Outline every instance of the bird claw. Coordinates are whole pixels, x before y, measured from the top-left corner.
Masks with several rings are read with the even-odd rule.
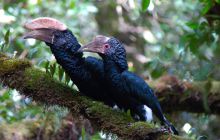
[[[167,133],[172,134],[172,132],[171,128],[164,126],[163,125],[160,129],[161,132],[163,133]]]

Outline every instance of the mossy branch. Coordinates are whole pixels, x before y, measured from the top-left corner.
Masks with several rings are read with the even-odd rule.
[[[119,138],[124,139],[166,139],[171,138],[172,140],[177,139],[183,139],[183,138],[175,136],[162,133],[158,129],[147,123],[140,122],[136,122],[132,119],[125,113],[118,111],[112,109],[106,106],[101,103],[93,101],[83,96],[82,96],[72,89],[57,81],[53,79],[48,75],[44,72],[33,67],[28,61],[15,59],[11,59],[0,53],[0,79],[4,86],[8,86],[10,88],[17,89],[21,94],[31,98],[37,102],[38,102],[50,105],[58,105],[63,107],[67,107],[74,115],[82,115],[91,121],[91,122],[98,130],[102,130],[109,133],[116,134]]]
[[[163,76],[158,80],[153,82],[149,82],[150,84],[154,89],[162,107],[165,112],[180,111],[186,111],[196,113],[207,113],[220,114],[220,82],[218,81],[214,81],[192,82],[184,82],[177,79],[176,77],[172,76]]]

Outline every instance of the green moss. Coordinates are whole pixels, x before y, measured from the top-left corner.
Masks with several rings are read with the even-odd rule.
[[[141,139],[150,133],[154,133],[156,129],[153,128],[152,125],[144,122],[135,122],[130,116],[123,112],[115,110],[100,103],[79,95],[77,94],[73,94],[74,90],[65,85],[58,82],[44,72],[41,71],[32,67],[30,67],[30,63],[26,61],[4,58],[6,57],[0,57],[0,76],[5,73],[10,73],[8,77],[3,80],[5,84],[12,88],[16,88],[22,94],[33,98],[33,100],[47,104],[54,105],[59,105],[67,107],[71,110],[71,112],[77,115],[83,115],[89,119],[97,126],[99,130],[103,130],[108,132],[117,134],[118,136],[126,139],[131,138],[138,136]]]
[[[151,130],[156,128],[153,126],[153,124],[145,122],[140,122],[142,121],[138,122],[132,123],[130,129],[135,129],[139,128],[143,127],[141,128],[151,129]]]
[[[2,75],[6,73],[16,72],[23,69],[27,67],[30,67],[31,65],[28,61],[24,61],[13,59],[9,59],[5,57],[0,57],[0,66],[1,64],[0,71],[0,75]]]
[[[103,104],[104,103],[89,100],[85,101],[88,102],[85,104],[89,104],[88,112],[93,114],[97,114],[101,115],[104,120],[104,118],[109,119],[111,119],[111,121],[116,122],[119,124],[122,124],[126,122],[127,124],[127,122],[131,122],[135,121],[131,118],[132,117],[123,112],[118,110],[114,110],[111,108]],[[108,117],[111,116],[113,117]]]
[[[52,79],[46,74],[41,71],[37,69],[31,68],[29,68],[25,70],[24,74],[26,82],[25,85],[26,83],[26,87],[27,86],[34,89],[35,88],[39,88],[43,86],[46,86],[45,83],[49,84],[47,85],[49,86],[51,82]]]
[[[153,125],[149,123],[145,122],[133,122],[135,123],[131,123],[129,126],[128,128],[127,126],[127,133],[131,133],[131,132],[134,134],[131,134],[132,136],[138,134],[141,136],[142,134],[142,137],[146,136],[147,133],[151,133],[158,132],[158,130],[153,127]]]
[[[85,109],[85,114],[89,116],[94,119],[97,118],[102,125],[101,124],[101,129],[106,131],[110,128],[118,128],[118,131],[126,130],[128,132],[133,129],[134,129],[138,132],[142,130],[151,132],[153,129],[152,125],[144,122],[140,122],[134,123],[134,120],[128,115],[124,112],[116,110],[114,110],[111,108],[107,106],[103,105],[103,103],[95,101],[83,96],[75,96],[74,100],[76,100],[73,102],[79,102],[74,105],[72,101],[70,105],[75,112],[72,113],[75,113],[83,108],[84,111]],[[55,82],[50,76],[39,70],[37,70],[33,68],[26,69],[24,76],[25,74],[27,80],[25,80],[26,86],[30,87],[32,89],[36,89],[39,91],[40,88],[41,92],[45,91],[43,90],[48,88],[55,87],[50,91],[54,94],[58,93],[61,97],[64,93],[68,88],[69,87],[63,86]],[[71,96],[67,96],[67,98],[71,98]],[[72,91],[68,91],[69,94]],[[48,91],[44,93],[48,93]],[[80,102],[80,106],[78,106],[79,104]],[[132,124],[130,127],[130,123]],[[47,83],[47,85],[44,84]],[[42,93],[37,93],[40,94]],[[144,129],[139,129],[142,128]]]
[[[33,89],[47,89],[53,87],[53,89],[51,89],[57,93],[69,92],[76,93],[76,91],[61,83],[55,80],[48,74],[38,69],[34,68],[27,68],[24,73],[25,79],[26,83],[25,81],[26,86],[27,86]]]
[[[23,81],[23,85],[21,86],[25,87],[25,91],[29,91],[27,95],[28,97],[32,97],[35,100],[39,102],[41,102],[48,105],[57,105],[64,106],[69,108],[73,107],[74,112],[77,113],[79,101],[77,99],[76,93],[77,91],[72,89],[64,84],[61,83],[52,78],[51,76],[40,70],[32,67],[31,68],[27,68],[24,72],[23,77],[24,75]]]

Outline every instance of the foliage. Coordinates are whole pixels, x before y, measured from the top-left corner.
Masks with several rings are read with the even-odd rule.
[[[146,11],[150,3],[150,0],[142,0],[142,4],[141,2],[142,7],[142,11]]]

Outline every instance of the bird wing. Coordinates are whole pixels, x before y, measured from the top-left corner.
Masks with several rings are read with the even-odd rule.
[[[150,100],[157,98],[154,96],[154,92],[153,91],[144,80],[135,74],[127,71],[126,71],[121,74],[122,78],[123,81],[120,82],[124,83],[123,85],[127,87],[124,87],[124,90],[126,90],[126,93],[130,93],[128,95],[133,97],[141,101],[145,104],[150,102]]]
[[[85,63],[88,68],[94,72],[104,72],[104,68],[103,61],[101,59],[97,59],[97,58],[89,56],[90,57],[85,58]]]
[[[93,74],[98,78],[99,77],[103,79],[104,77],[104,68],[103,61],[100,59],[94,57],[88,56],[90,57],[85,58],[85,67]]]

